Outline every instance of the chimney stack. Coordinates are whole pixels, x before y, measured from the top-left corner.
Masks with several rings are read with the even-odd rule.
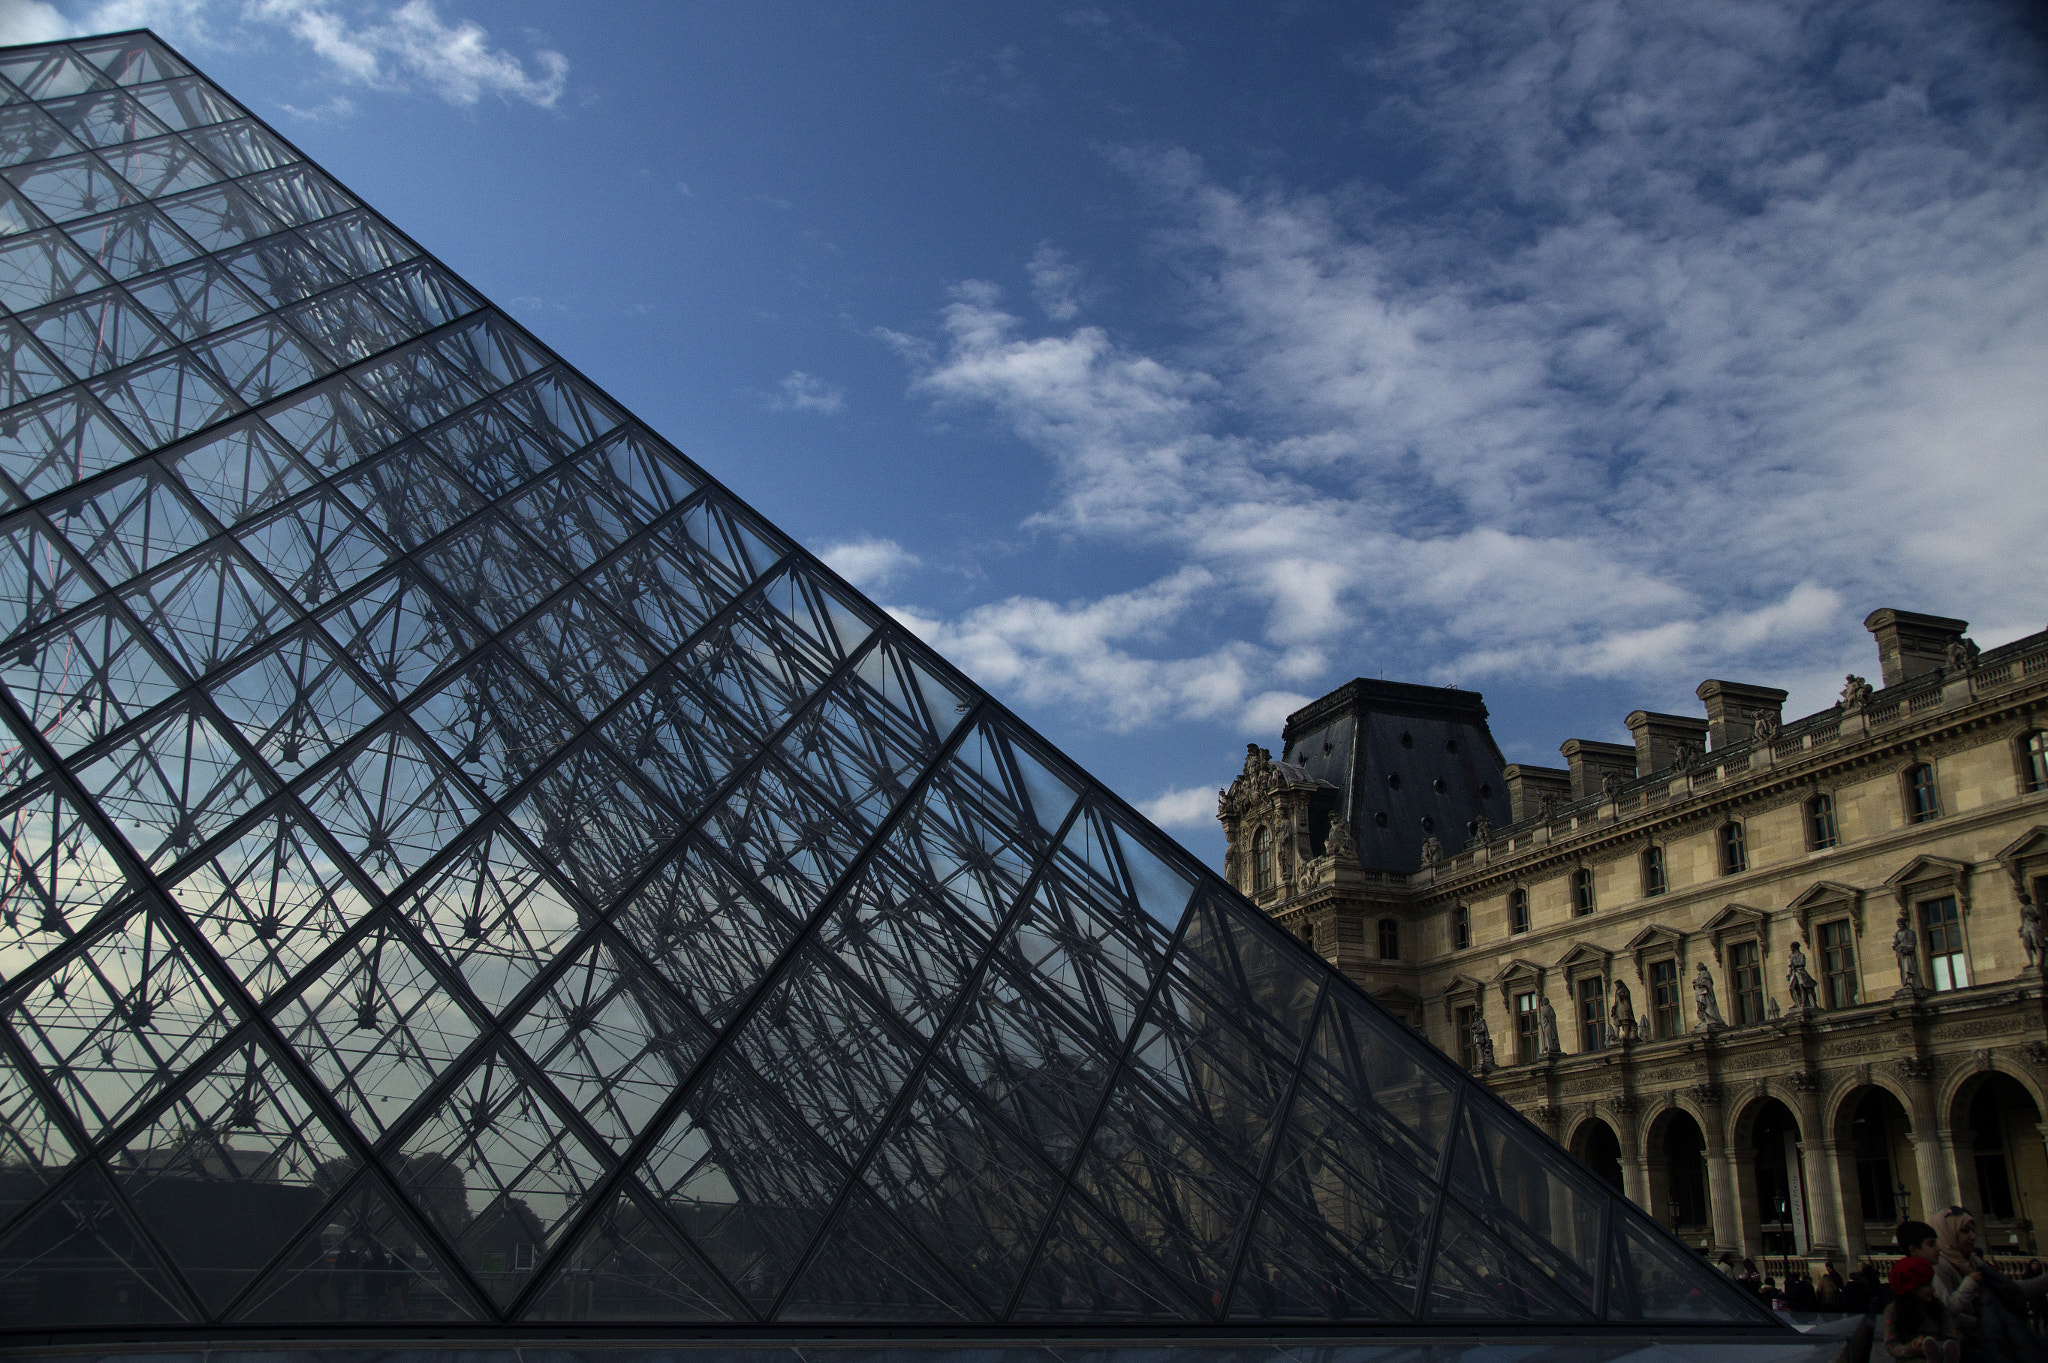
[[[1569,768],[1572,798],[1578,799],[1602,792],[1603,778],[1610,773],[1631,779],[1636,775],[1637,751],[1631,746],[1571,738],[1559,748]]]
[[[1705,703],[1711,749],[1717,751],[1750,742],[1754,737],[1757,717],[1767,715],[1773,732],[1782,722],[1782,706],[1788,695],[1785,690],[1719,680],[1709,679],[1699,686],[1695,694]]]
[[[1703,751],[1709,725],[1702,719],[1636,710],[1624,721],[1636,740],[1636,775],[1645,776],[1677,763],[1680,744],[1689,744],[1695,752]]]
[[[1882,687],[1891,687],[1914,677],[1945,667],[1948,645],[1965,635],[1968,621],[1882,608],[1871,613],[1863,623],[1878,641]]]

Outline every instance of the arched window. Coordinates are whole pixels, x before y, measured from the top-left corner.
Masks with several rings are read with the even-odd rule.
[[[1528,891],[1523,888],[1516,888],[1510,892],[1508,899],[1508,913],[1511,932],[1521,933],[1529,931],[1530,924]]]
[[[1722,874],[1734,874],[1747,870],[1746,845],[1743,824],[1731,821],[1722,826],[1719,833]]]
[[[1668,885],[1664,850],[1661,846],[1653,844],[1646,848],[1642,856],[1642,872],[1643,892],[1646,897],[1660,895],[1666,891]]]
[[[1471,946],[1471,913],[1469,905],[1459,904],[1454,909],[1453,936],[1455,949],[1465,949]]]
[[[1571,890],[1574,913],[1578,915],[1590,914],[1595,907],[1593,871],[1589,868],[1581,867],[1571,874]]]
[[[1381,918],[1377,926],[1379,957],[1385,960],[1400,960],[1399,937],[1399,922],[1393,918]]]
[[[1806,818],[1809,850],[1823,850],[1835,847],[1838,841],[1834,802],[1831,794],[1823,792],[1815,795],[1806,803]]]
[[[2029,792],[2048,790],[2048,731],[2035,731],[2025,735],[2025,789]]]
[[[1273,841],[1270,831],[1262,826],[1256,832],[1253,843],[1253,892],[1258,893],[1271,889],[1274,883]]]
[[[1921,763],[1909,768],[1905,775],[1907,790],[1907,806],[1909,821],[1915,823],[1925,822],[1937,816],[1939,812],[1934,770],[1930,764]]]

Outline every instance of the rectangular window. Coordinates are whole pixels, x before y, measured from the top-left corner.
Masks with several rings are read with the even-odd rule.
[[[1478,1055],[1472,1034],[1476,1011],[1476,1006],[1467,1005],[1456,1008],[1457,1053],[1461,1064],[1468,1072],[1475,1072],[1478,1067]]]
[[[1722,826],[1719,834],[1722,868],[1723,874],[1736,874],[1747,870],[1745,834],[1741,823],[1731,822]]]
[[[1928,985],[1936,991],[1969,987],[1969,976],[1956,900],[1952,895],[1922,902],[1920,906],[1925,941]]]
[[[1538,1059],[1540,1044],[1536,995],[1532,992],[1515,995],[1516,1058],[1518,1064],[1531,1064]]]
[[[1807,806],[1809,845],[1811,850],[1833,849],[1838,843],[1838,834],[1832,795],[1821,793],[1810,800]]]
[[[1398,920],[1387,918],[1379,920],[1377,930],[1379,955],[1381,959],[1396,960],[1400,958],[1399,943],[1399,927]]]
[[[1765,1021],[1764,992],[1759,943],[1750,940],[1729,946],[1728,958],[1737,1025],[1754,1025]]]
[[[1651,963],[1650,972],[1653,1017],[1655,1034],[1658,1039],[1671,1039],[1681,1034],[1678,970],[1676,960],[1664,960]]]
[[[1933,768],[1925,763],[1913,767],[1907,772],[1909,820],[1916,823],[1928,821],[1939,816],[1939,804]]]
[[[1645,897],[1660,895],[1665,892],[1667,885],[1664,850],[1661,846],[1652,845],[1645,850],[1642,862],[1643,890]]]
[[[1460,950],[1468,948],[1471,944],[1471,913],[1469,905],[1459,904],[1454,908],[1454,948]]]
[[[1523,933],[1529,931],[1530,925],[1528,894],[1526,889],[1518,888],[1511,891],[1508,898],[1508,907],[1511,933]]]
[[[1580,979],[1577,984],[1582,1051],[1594,1051],[1602,1049],[1607,1045],[1605,982],[1599,975]]]
[[[1847,1008],[1855,1005],[1859,999],[1851,921],[1843,919],[1820,925],[1817,935],[1825,999],[1828,1008]]]

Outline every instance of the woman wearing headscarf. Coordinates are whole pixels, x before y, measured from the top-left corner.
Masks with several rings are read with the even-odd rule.
[[[1938,1253],[1934,1278],[1936,1293],[1956,1318],[1963,1332],[1967,1353],[1988,1363],[2045,1363],[2041,1342],[2025,1324],[2031,1299],[2048,1290],[2048,1276],[2016,1284],[1976,1251],[1977,1229],[1973,1216],[1965,1207],[1953,1206],[1935,1214],[1932,1221]]]

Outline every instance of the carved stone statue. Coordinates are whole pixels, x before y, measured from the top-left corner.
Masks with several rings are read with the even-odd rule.
[[[1495,1068],[1494,1046],[1488,1025],[1482,1015],[1475,1013],[1471,1028],[1471,1037],[1478,1064],[1479,1073],[1483,1075]]]
[[[1610,1011],[1610,1021],[1617,1041],[1632,1042],[1638,1038],[1638,1024],[1633,1009],[1630,991],[1622,980],[1616,979],[1613,984],[1613,999]]]
[[[1247,743],[1243,774],[1248,776],[1257,775],[1272,761],[1270,751],[1255,743]]]
[[[1441,861],[1443,851],[1441,842],[1436,836],[1432,835],[1424,840],[1421,849],[1421,863],[1423,867],[1434,867]]]
[[[1554,793],[1547,793],[1540,796],[1538,803],[1538,817],[1547,820],[1554,817],[1559,804],[1559,797]]]
[[[1718,1008],[1714,982],[1706,964],[1703,960],[1699,965],[1693,981],[1696,1020],[1695,1031],[1709,1031],[1727,1026]]]
[[[1359,858],[1358,848],[1348,821],[1333,811],[1330,816],[1326,839],[1326,854],[1331,856],[1339,865],[1357,865]]]
[[[1803,1011],[1817,1008],[1818,985],[1814,977],[1810,974],[1801,941],[1794,940],[1789,947],[1786,974],[1787,987],[1794,1008]]]
[[[1471,845],[1482,845],[1490,840],[1492,831],[1490,821],[1485,815],[1481,814],[1472,821]]]
[[[1612,799],[1620,790],[1625,783],[1625,779],[1619,772],[1608,772],[1602,778],[1601,786],[1603,794],[1608,798]]]
[[[1674,745],[1674,756],[1676,764],[1681,768],[1690,767],[1702,754],[1703,750],[1700,744],[1689,739],[1677,741]]]
[[[1845,684],[1842,690],[1839,703],[1844,710],[1856,710],[1861,708],[1874,696],[1874,688],[1867,680],[1855,674],[1848,674],[1845,678]]]
[[[2048,971],[2048,939],[2044,939],[2042,913],[2029,894],[2021,893],[2020,898],[2021,925],[2019,931],[2029,968]]]
[[[1780,720],[1777,714],[1768,710],[1760,710],[1753,713],[1752,728],[1752,740],[1756,742],[1769,742],[1775,739],[1780,729]]]
[[[1918,993],[1922,988],[1917,969],[1917,934],[1911,925],[1907,914],[1903,909],[1897,917],[1893,945],[1901,978],[1901,992]]]
[[[1779,1003],[1775,997],[1769,997],[1766,1001],[1765,1017],[1767,1021],[1777,1021],[1781,1015]]]
[[[1539,1057],[1550,1058],[1560,1054],[1557,1018],[1553,1007],[1545,994],[1539,999],[1538,1012]]]
[[[1947,649],[1946,670],[1949,675],[1961,675],[1975,670],[1978,665],[1981,651],[1973,640],[1963,637],[1952,640]]]

